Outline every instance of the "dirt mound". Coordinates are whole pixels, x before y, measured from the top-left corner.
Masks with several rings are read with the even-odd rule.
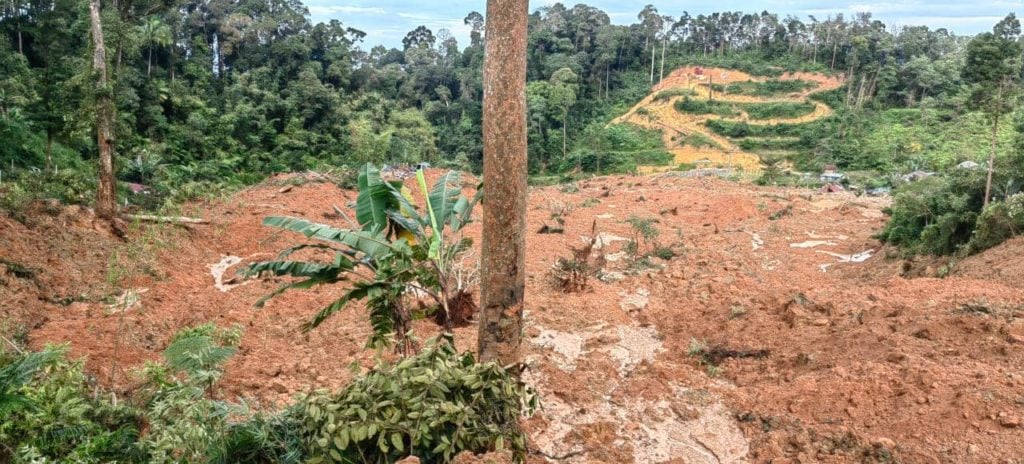
[[[947,279],[899,277],[899,261],[887,260],[873,236],[884,223],[884,200],[662,175],[653,177],[607,177],[580,182],[575,190],[550,187],[531,189],[527,229],[527,380],[543,393],[544,410],[525,424],[537,451],[530,462],[548,462],[545,454],[570,462],[944,462],[971,463],[1012,462],[1024,454],[1021,423],[1024,416],[1024,295],[1007,274],[975,274],[972,260]],[[287,293],[258,311],[252,304],[277,286],[277,282],[233,280],[236,270],[299,242],[300,237],[262,227],[263,216],[294,215],[344,227],[333,206],[348,212],[356,194],[324,182],[275,179],[216,203],[196,206],[192,214],[212,221],[208,226],[137,228],[124,243],[84,223],[59,222],[60,214],[32,227],[0,219],[0,257],[34,271],[0,265],[3,312],[7,319],[27,320],[31,345],[67,341],[101,382],[128,390],[136,380],[131,369],[158,356],[176,329],[209,321],[245,329],[240,351],[230,362],[217,395],[255,397],[266,403],[286,401],[300,390],[344,385],[351,377],[350,363],[370,364],[375,354],[363,348],[369,329],[364,310],[355,304],[307,335],[298,330],[311,314],[342,292],[334,287]],[[601,235],[602,271],[578,294],[554,289],[549,273],[558,255],[567,257],[591,235],[594,220]],[[633,259],[624,244],[635,232],[626,221],[634,216],[654,220],[658,245],[673,251],[664,258]],[[1020,240],[989,252],[995,266],[1020,262]],[[565,219],[564,234],[537,234],[554,209]],[[476,327],[456,328],[456,341],[467,350],[475,346]],[[417,321],[414,333],[425,338],[438,330],[432,321]],[[57,296],[84,294],[66,306]],[[479,222],[467,230],[479,242]]]
[[[954,275],[971,278],[996,282],[1020,289],[1024,289],[1024,237],[1017,237],[991,249],[965,259],[954,266]]]

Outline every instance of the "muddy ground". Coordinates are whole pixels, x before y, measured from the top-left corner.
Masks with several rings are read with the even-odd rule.
[[[598,178],[573,185],[532,189],[527,232],[527,380],[541,392],[544,408],[525,423],[538,452],[530,460],[545,463],[547,454],[563,462],[644,463],[823,462],[1024,463],[1024,240],[1019,239],[961,262],[902,260],[871,237],[884,223],[885,200],[660,175]],[[362,349],[370,329],[361,306],[351,306],[306,336],[297,328],[315,311],[341,293],[336,287],[288,293],[257,311],[252,304],[279,283],[231,280],[243,264],[268,258],[302,238],[260,226],[264,215],[293,215],[342,226],[331,207],[345,207],[356,195],[312,176],[303,180],[276,178],[222,200],[189,206],[185,212],[212,221],[199,227],[139,226],[125,243],[95,225],[89,210],[41,204],[17,221],[0,217],[0,300],[3,334],[23,337],[34,347],[66,341],[100,382],[127,391],[139,382],[134,370],[145,360],[156,359],[176,329],[209,321],[245,329],[240,352],[231,360],[217,394],[225,398],[251,397],[270,407],[306,389],[342,386],[351,378],[350,363],[371,364],[375,353]],[[563,293],[550,282],[551,264],[589,236],[596,220],[603,270],[579,293]],[[676,254],[639,263],[623,248],[634,230],[624,220],[633,217],[656,219],[657,245]],[[464,349],[474,348],[476,327],[457,328],[456,339]],[[564,234],[537,234],[558,212],[564,217]],[[419,321],[415,333],[427,338],[438,329],[431,322]],[[479,237],[479,223],[467,235]]]

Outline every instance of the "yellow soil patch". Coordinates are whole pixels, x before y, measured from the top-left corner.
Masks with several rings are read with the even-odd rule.
[[[696,98],[708,99],[712,84],[726,85],[739,82],[765,82],[767,78],[754,76],[738,71],[719,68],[703,68],[703,75],[696,75],[696,66],[678,68],[652,88],[652,92],[623,115],[613,120],[611,124],[630,123],[644,127],[662,129],[664,146],[672,153],[676,164],[704,161],[715,167],[732,167],[746,172],[755,173],[761,170],[762,164],[758,155],[743,150],[729,140],[707,129],[703,124],[706,120],[719,118],[718,116],[685,114],[675,110],[674,105],[680,96],[672,97],[666,100],[656,100],[657,95],[666,90],[684,89],[693,92]],[[744,95],[732,95],[715,92],[713,98],[720,101],[743,103],[804,102],[810,94],[834,89],[843,84],[840,78],[811,73],[787,73],[777,78],[781,80],[803,80],[817,83],[817,87],[790,94],[785,97],[766,98]],[[815,110],[811,113],[797,118],[762,120],[750,120],[745,113],[735,118],[723,118],[728,121],[744,121],[751,125],[798,124],[811,122],[829,116],[832,111],[828,106],[815,101]],[[695,147],[680,144],[682,139],[689,134],[698,134],[715,142],[719,147]],[[640,168],[640,172],[658,172],[671,168],[667,167],[644,166]]]

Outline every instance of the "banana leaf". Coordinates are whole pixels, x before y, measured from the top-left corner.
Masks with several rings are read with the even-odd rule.
[[[336,228],[323,224],[315,223],[302,219],[291,217],[282,217],[272,216],[264,219],[263,224],[269,226],[301,233],[307,237],[320,240],[341,243],[374,259],[393,251],[392,245],[384,236],[382,231],[354,231]]]

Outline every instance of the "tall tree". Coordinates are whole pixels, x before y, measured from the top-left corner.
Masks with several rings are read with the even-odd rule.
[[[525,230],[527,163],[526,57],[528,0],[487,0],[483,97],[484,187],[483,237],[481,255],[481,317],[478,342],[480,360],[495,361],[507,366],[519,362],[525,287]]]
[[[114,128],[115,108],[113,98],[113,87],[108,80],[106,61],[106,51],[104,43],[99,0],[89,0],[90,16],[93,45],[93,70],[97,77],[96,94],[96,122],[97,144],[99,151],[99,179],[96,203],[96,212],[98,217],[108,220],[113,220],[116,212],[116,197],[113,159],[114,155]]]
[[[136,29],[142,41],[147,47],[147,77],[151,76],[152,70],[153,52],[154,46],[163,47],[168,47],[172,42],[172,36],[170,28],[158,18],[152,17]]]
[[[993,32],[978,35],[968,44],[966,62],[961,74],[964,80],[973,86],[969,106],[984,112],[991,125],[990,147],[984,204],[987,208],[991,195],[991,187],[997,149],[997,134],[1001,117],[1013,110],[1021,73],[1021,47],[1018,41],[1021,31],[1019,22],[1012,13],[994,27]]]

